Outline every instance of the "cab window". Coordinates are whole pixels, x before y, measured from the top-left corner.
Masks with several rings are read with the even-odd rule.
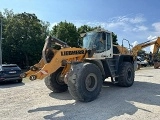
[[[106,49],[106,34],[104,33],[98,33],[96,40],[96,51],[97,53],[104,52]]]
[[[110,33],[106,33],[106,42],[107,42],[106,46],[107,48],[105,49],[109,50],[111,47],[111,34]]]

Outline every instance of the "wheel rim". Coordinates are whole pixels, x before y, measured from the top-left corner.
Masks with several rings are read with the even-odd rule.
[[[63,77],[61,77],[61,73],[58,73],[56,79],[57,83],[61,85],[64,85],[65,84],[63,80]]]
[[[131,69],[128,69],[127,75],[127,79],[130,83],[132,80],[131,81],[132,78],[132,74]]]
[[[92,91],[94,91],[97,86],[97,78],[95,74],[94,73],[90,73],[86,78],[85,82],[86,88],[87,90],[91,92]]]

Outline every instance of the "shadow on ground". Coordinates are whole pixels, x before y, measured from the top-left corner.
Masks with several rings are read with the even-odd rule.
[[[45,115],[44,118],[49,120],[56,119],[68,120],[87,119],[95,120],[99,119],[104,120],[125,114],[127,114],[131,115],[135,114],[138,109],[140,109],[147,112],[152,112],[148,110],[143,108],[137,107],[134,104],[134,102],[138,102],[143,104],[160,106],[160,96],[159,98],[160,92],[160,84],[157,84],[145,82],[141,82],[135,81],[134,85],[132,87],[126,88],[118,87],[108,82],[104,83],[101,93],[97,99],[93,101],[88,103],[84,103],[80,102],[77,101],[71,104],[48,106],[41,107],[27,111],[30,113],[44,111],[53,111],[53,114]],[[62,95],[66,96],[66,100],[71,100],[72,98],[67,91]],[[58,97],[58,94],[55,94],[55,96],[52,92],[49,96],[61,99],[61,97]],[[60,113],[64,115],[60,116]]]
[[[7,88],[16,87],[20,86],[25,85],[22,81],[22,83],[18,83],[14,81],[8,81],[6,82],[0,82],[0,88]]]
[[[55,93],[51,92],[49,95],[50,97],[55,98],[61,100],[73,100],[72,96],[70,95],[68,91],[61,93]]]
[[[141,74],[143,75],[134,75],[137,76],[148,77],[154,77],[151,75],[145,75]]]
[[[143,67],[138,70],[138,71],[141,70],[152,70],[150,69],[156,70],[156,69],[159,70],[160,68],[160,67],[155,69],[154,67],[153,66],[149,66],[147,67]]]

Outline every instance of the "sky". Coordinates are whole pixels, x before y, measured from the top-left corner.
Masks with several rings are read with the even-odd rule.
[[[135,45],[160,36],[160,0],[0,0],[0,11],[3,12],[6,8],[9,10],[13,10],[14,13],[20,13],[24,12],[36,14],[40,20],[49,22],[52,26],[50,28],[55,25],[62,21],[70,22],[79,27],[82,25],[87,25],[95,27],[96,26],[100,26],[108,30],[114,32],[118,38],[118,42],[121,46],[123,38],[129,40],[130,44]],[[143,49],[149,52],[152,50],[153,46]],[[128,43],[124,40],[124,45],[128,47]]]

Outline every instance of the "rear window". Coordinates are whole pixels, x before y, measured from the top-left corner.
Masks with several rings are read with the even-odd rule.
[[[16,66],[3,66],[3,70],[5,71],[13,69],[14,70],[18,70],[20,69]]]

